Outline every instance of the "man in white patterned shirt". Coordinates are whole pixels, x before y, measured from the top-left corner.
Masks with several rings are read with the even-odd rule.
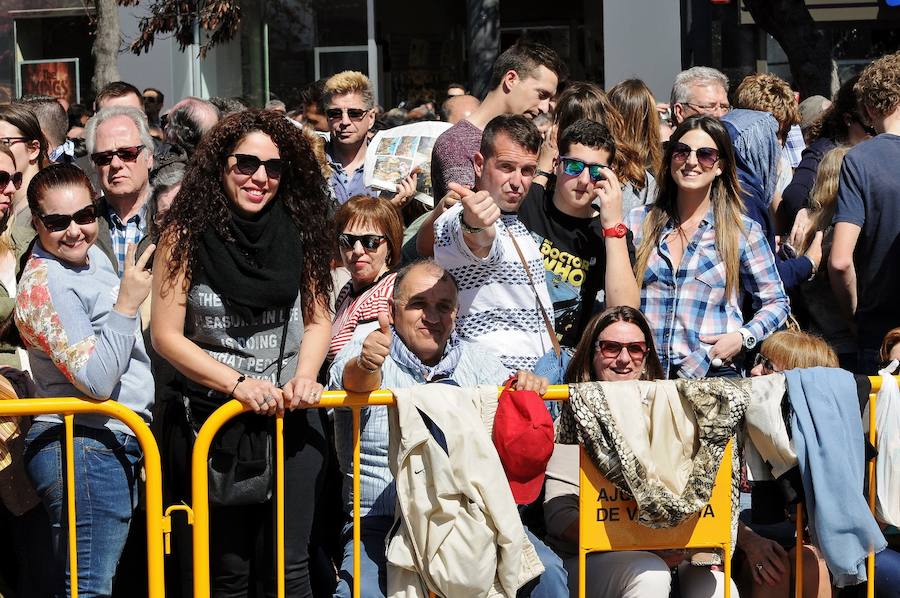
[[[88,122],[85,128],[86,145],[92,162],[96,170],[103,195],[100,203],[98,245],[107,254],[120,277],[124,271],[125,252],[128,244],[137,244],[139,256],[150,241],[147,235],[147,200],[150,193],[149,172],[153,164],[153,142],[144,113],[132,107],[113,106],[99,110]]]
[[[473,158],[476,180],[474,191],[451,183],[451,189],[460,196],[461,200],[435,221],[435,261],[455,277],[459,287],[459,312],[457,329],[462,338],[476,343],[496,354],[510,371],[533,369],[538,359],[554,347],[549,331],[553,329],[553,308],[545,282],[543,262],[535,241],[517,217],[518,210],[527,193],[536,170],[541,138],[540,132],[530,120],[520,115],[501,115],[490,121],[484,130],[480,150]]]

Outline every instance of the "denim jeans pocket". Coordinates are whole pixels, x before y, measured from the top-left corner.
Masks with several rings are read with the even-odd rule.
[[[24,457],[26,471],[39,497],[46,503],[61,500],[63,484],[62,462],[63,458],[61,444],[63,427],[59,424],[50,422],[34,422],[26,435]]]

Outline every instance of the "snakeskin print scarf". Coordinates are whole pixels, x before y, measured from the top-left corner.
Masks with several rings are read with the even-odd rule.
[[[701,509],[710,499],[715,478],[727,443],[735,434],[750,400],[749,390],[745,382],[720,379],[680,380],[676,382],[677,391],[690,407],[696,420],[699,448],[692,460],[692,466],[684,491],[677,495],[662,484],[648,481],[645,469],[637,459],[618,428],[607,398],[607,393],[615,392],[615,386],[634,382],[597,382],[569,385],[569,401],[564,403],[558,425],[557,442],[564,444],[582,444],[601,473],[621,490],[631,494],[638,506],[637,520],[648,527],[657,528],[674,527]],[[734,457],[732,481],[732,525],[737,524],[739,460]]]

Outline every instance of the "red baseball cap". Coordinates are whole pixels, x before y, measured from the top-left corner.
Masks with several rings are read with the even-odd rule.
[[[539,497],[545,476],[546,468],[554,448],[554,431],[552,419],[542,399],[536,392],[511,390],[507,388],[501,393],[493,427],[493,439],[515,500],[517,504],[529,504]]]

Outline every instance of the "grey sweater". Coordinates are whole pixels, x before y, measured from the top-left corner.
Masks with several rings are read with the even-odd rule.
[[[147,422],[151,419],[150,410],[154,400],[154,387],[149,358],[141,334],[139,316],[129,317],[112,310],[118,294],[120,280],[104,253],[96,246],[89,247],[89,266],[76,268],[62,262],[47,252],[37,243],[26,265],[18,286],[15,320],[28,351],[39,397],[62,397],[73,396],[116,401],[136,412]],[[75,418],[78,424],[93,427],[105,427],[133,434],[129,428],[117,420],[101,415],[88,414]],[[60,422],[59,416],[39,416],[37,420]]]

